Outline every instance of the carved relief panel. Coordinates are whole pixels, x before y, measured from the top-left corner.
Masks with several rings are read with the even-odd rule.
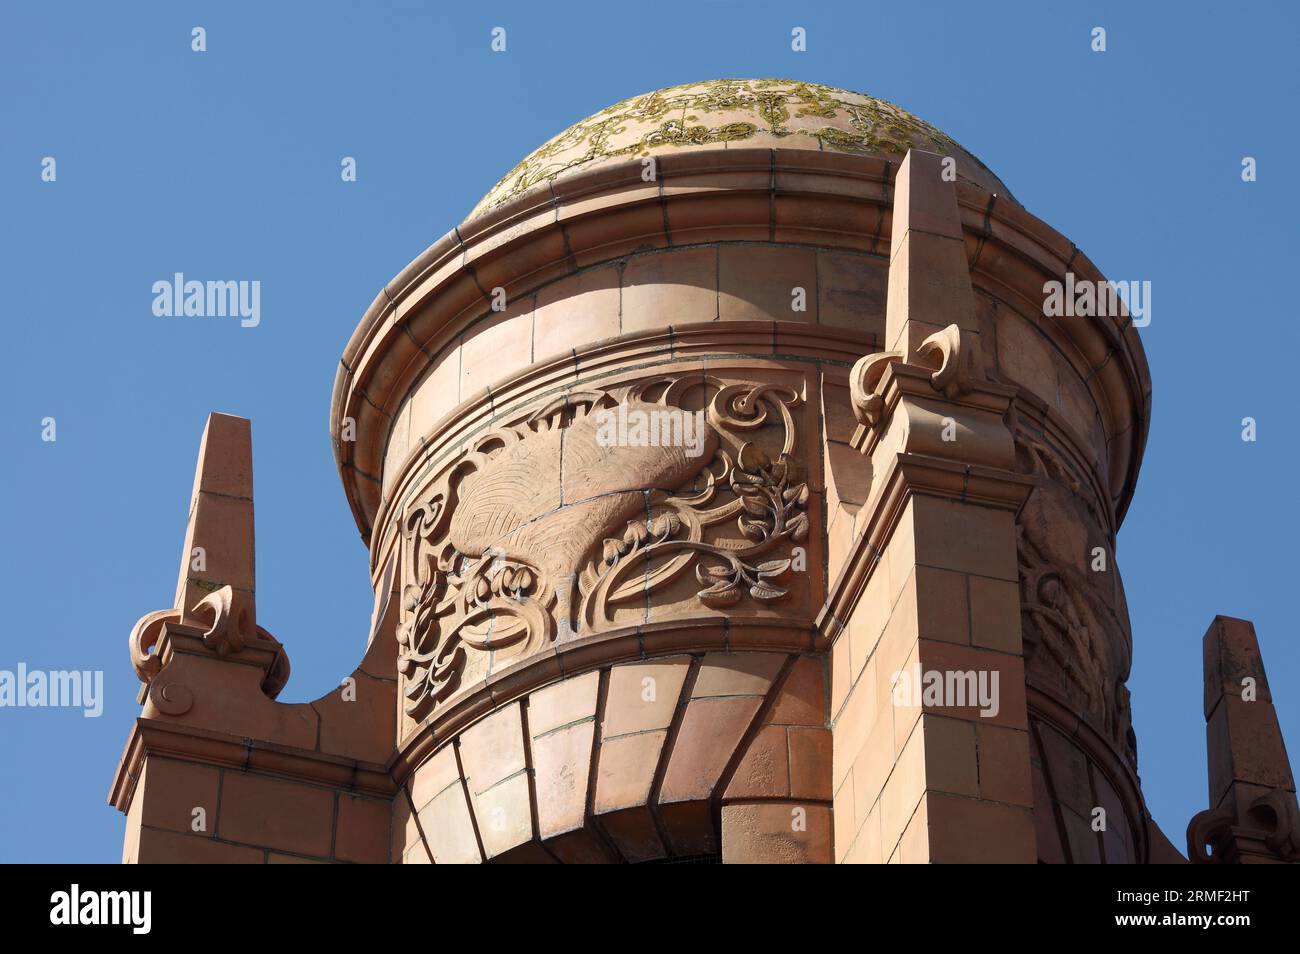
[[[659,375],[564,394],[472,440],[464,453],[412,494],[402,516],[403,607],[398,637],[405,717],[421,721],[490,672],[572,640],[669,616],[733,615],[812,617],[815,557],[809,556],[810,520],[819,516],[802,462],[813,457],[800,446],[801,434],[817,433],[805,420],[809,411],[802,374],[740,370]]]
[[[1136,747],[1126,683],[1131,665],[1131,636],[1127,607],[1105,515],[1095,485],[1049,435],[1027,419],[1018,417],[1015,423],[1017,469],[1039,480],[1017,522],[1022,605],[1022,627],[1027,674],[1030,682],[1084,713],[1095,728],[1110,739],[1131,764],[1136,764]]]

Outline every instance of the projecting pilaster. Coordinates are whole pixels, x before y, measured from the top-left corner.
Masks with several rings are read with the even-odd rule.
[[[955,191],[955,159],[914,149],[907,153],[895,180],[892,217],[885,348],[909,362],[917,358],[927,338],[954,324],[963,336],[975,336],[970,343],[977,346],[979,331]]]
[[[1027,862],[1036,861],[1017,567],[1016,514],[1028,495],[1031,481],[1012,472],[1015,448],[1004,418],[1014,392],[985,378],[953,186],[942,177],[940,157],[911,151],[896,181],[886,338],[892,349],[859,360],[850,379],[854,412],[860,423],[852,444],[871,459],[873,490],[859,517],[861,532],[833,592],[823,624],[831,640],[837,690],[833,707],[833,769],[836,860],[874,862]]]

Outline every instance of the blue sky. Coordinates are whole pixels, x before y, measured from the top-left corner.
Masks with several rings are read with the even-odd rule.
[[[361,658],[370,609],[365,556],[332,463],[326,420],[336,360],[378,288],[453,224],[526,152],[571,123],[619,99],[666,85],[725,76],[791,76],[887,98],[942,128],[996,171],[1026,207],[1076,242],[1110,278],[1152,281],[1152,324],[1142,331],[1155,386],[1153,425],[1141,479],[1118,546],[1134,628],[1133,702],[1143,786],[1153,814],[1180,849],[1187,820],[1206,803],[1200,638],[1216,612],[1255,620],[1285,733],[1300,748],[1300,647],[1295,639],[1296,433],[1291,403],[1300,340],[1295,313],[1298,12],[1292,4],[776,3],[739,0],[639,3],[81,3],[13,1],[0,8],[0,268],[4,284],[3,467],[2,668],[104,670],[106,710],[97,720],[73,710],[0,709],[0,861],[117,861],[124,822],[105,796],[137,705],[125,638],[140,614],[171,605],[199,435],[211,409],[253,418],[261,623],[286,643],[295,671],[282,700],[307,701],[333,687]],[[150,285],[175,273],[262,281],[261,326],[154,317]],[[507,28],[508,52],[489,52],[491,27]],[[340,182],[341,157],[357,157],[358,182]],[[1242,156],[1258,158],[1258,182],[1240,181]],[[807,28],[808,52],[790,51],[791,27]],[[206,27],[208,52],[190,51],[191,27]],[[1091,28],[1107,28],[1108,52],[1090,51]],[[1258,419],[1258,442],[1240,440],[1242,417]],[[57,182],[40,181],[43,156],[56,157]],[[57,419],[57,442],[41,441],[41,418]]]

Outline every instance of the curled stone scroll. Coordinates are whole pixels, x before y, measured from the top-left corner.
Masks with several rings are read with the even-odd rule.
[[[807,539],[809,491],[795,464],[796,428],[791,410],[803,401],[791,388],[771,384],[729,381],[698,374],[656,377],[611,389],[569,393],[505,427],[476,438],[464,455],[421,491],[403,517],[403,604],[398,640],[407,716],[421,720],[457,690],[472,669],[475,673],[539,652],[553,643],[611,628],[620,609],[658,598],[682,600],[677,581],[695,579],[687,601],[704,611],[734,606],[745,599],[764,606],[787,598],[793,546]]]

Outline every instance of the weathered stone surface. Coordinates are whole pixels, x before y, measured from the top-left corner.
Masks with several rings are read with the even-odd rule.
[[[339,689],[312,703],[279,704],[288,655],[257,618],[249,422],[215,414],[204,436],[175,604],[142,617],[130,639],[144,704],[111,794],[128,818],[126,860],[391,863],[636,862],[678,857],[795,863],[1145,862],[1176,857],[1142,804],[1126,684],[1133,643],[1113,545],[1135,482],[1150,409],[1150,381],[1137,334],[1101,321],[1061,323],[1041,314],[1042,287],[1068,267],[1080,277],[1101,278],[1066,239],[1019,207],[989,170],[936,129],[879,100],[803,82],[728,80],[664,89],[609,108],[541,146],[379,294],[343,353],[331,425],[344,489],[371,554],[376,599],[365,659]],[[1242,859],[1294,859],[1294,786],[1249,624],[1219,620],[1206,640],[1211,802],[1192,830],[1192,854],[1221,845]],[[211,828],[187,827],[193,808],[210,806]],[[1257,669],[1262,704],[1239,690]],[[1088,824],[1099,807],[1110,821],[1101,833]],[[274,621],[292,644],[293,620]]]

